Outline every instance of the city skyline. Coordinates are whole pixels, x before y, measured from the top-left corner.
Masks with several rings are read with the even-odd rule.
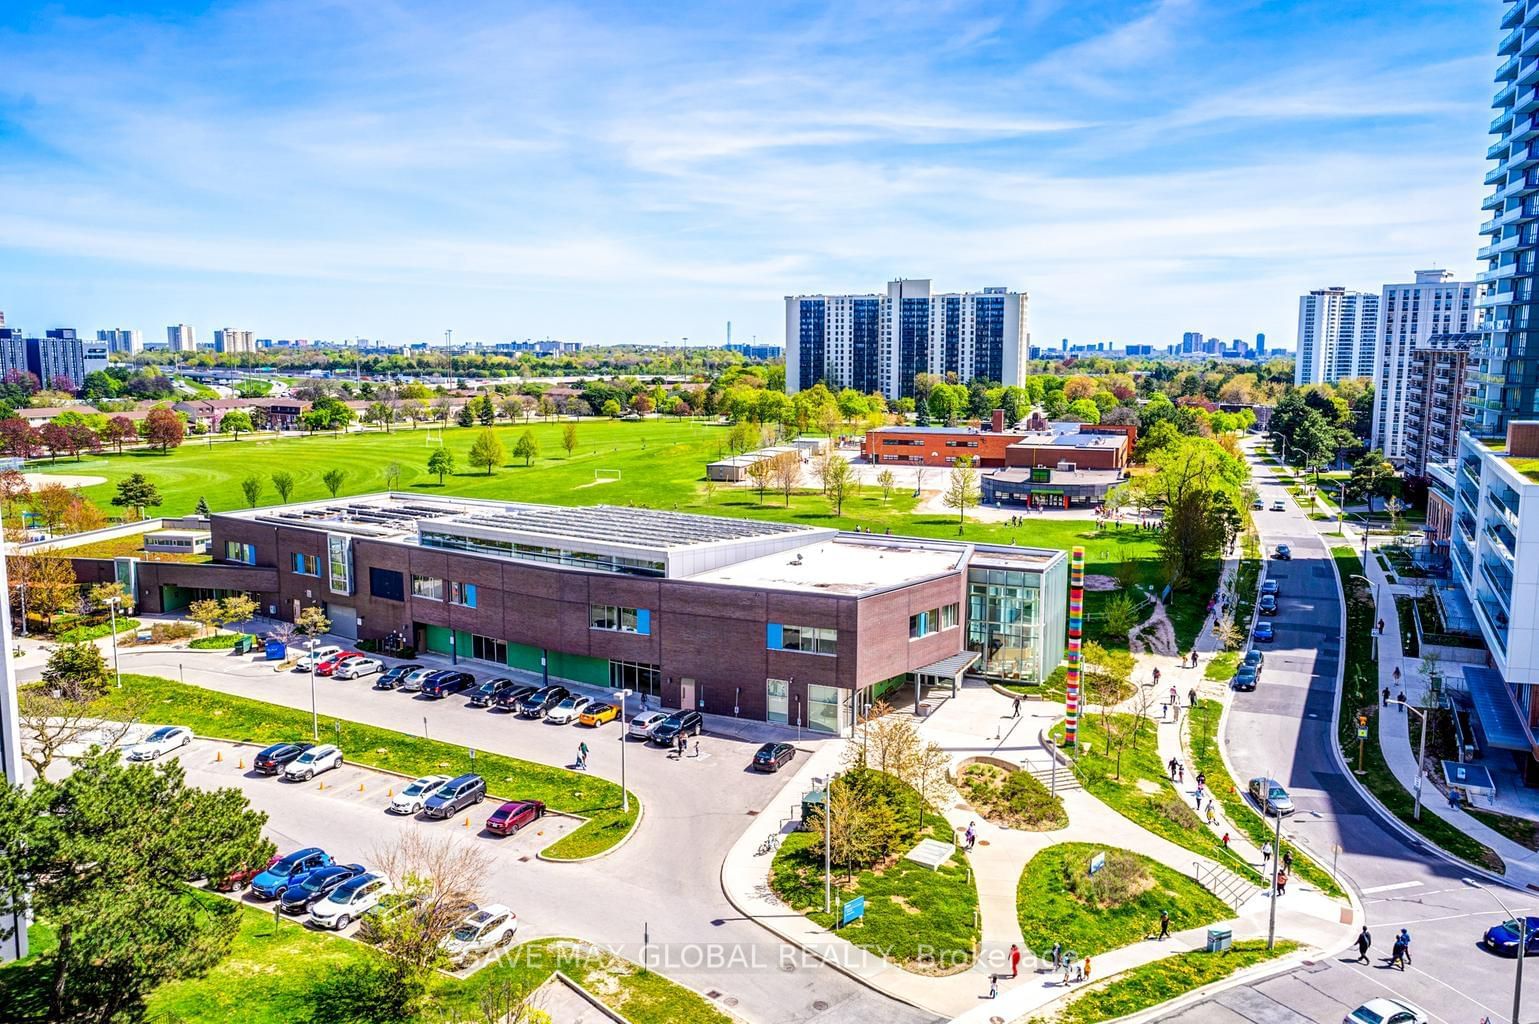
[[[1245,11],[1182,0],[1073,9],[1039,0],[1007,15],[991,8],[820,11],[673,9],[661,20],[622,8],[529,7],[514,15],[477,3],[449,12],[408,2],[379,11],[241,2],[206,11],[187,2],[74,9],[22,5],[0,13],[9,71],[0,85],[0,274],[9,286],[0,306],[29,329],[131,325],[154,337],[167,324],[250,323],[262,336],[366,336],[390,340],[558,336],[593,344],[707,342],[778,339],[786,294],[851,293],[899,276],[1004,284],[1032,293],[1035,337],[1168,344],[1198,319],[1216,336],[1291,339],[1295,296],[1325,283],[1374,288],[1414,265],[1474,276],[1493,19],[1428,3],[1402,6],[1391,24],[1369,5],[1298,3]],[[74,62],[93,67],[89,79],[60,73]],[[611,301],[588,301],[597,284]]]

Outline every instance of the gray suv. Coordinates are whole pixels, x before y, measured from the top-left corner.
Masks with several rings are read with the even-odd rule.
[[[485,779],[475,774],[466,774],[455,778],[444,784],[424,802],[423,812],[427,817],[443,819],[448,818],[469,807],[482,801],[487,793]]]

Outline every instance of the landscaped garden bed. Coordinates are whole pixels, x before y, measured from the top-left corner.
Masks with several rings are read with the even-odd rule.
[[[982,762],[976,762],[962,767],[957,787],[968,804],[988,821],[1010,828],[1032,831],[1048,831],[1067,827],[1068,817],[1061,798],[1052,795],[1047,787],[1026,771]]]

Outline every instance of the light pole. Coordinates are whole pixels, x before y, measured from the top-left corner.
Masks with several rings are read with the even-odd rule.
[[[622,689],[613,692],[612,696],[617,701],[620,713],[619,717],[621,725],[619,740],[621,744],[622,798],[622,812],[627,814],[629,809],[628,792],[626,785],[626,752],[627,738],[626,713],[626,699],[631,695],[632,691],[628,689]]]
[[[831,795],[833,783],[838,773],[832,773],[825,778],[813,779],[823,786],[823,810],[824,814],[823,827],[825,835],[825,914],[831,913],[831,846],[832,814]]]
[[[117,689],[122,687],[118,656],[118,646],[116,640],[117,634],[115,612],[120,599],[115,596],[108,599],[111,622],[111,642],[114,670]]]
[[[1481,890],[1487,893],[1517,926],[1518,936],[1513,1001],[1512,1024],[1518,1024],[1520,1011],[1523,968],[1526,950],[1527,934],[1526,918],[1513,914],[1500,899],[1493,890],[1470,877],[1460,879],[1467,885]]]
[[[1414,798],[1413,819],[1420,821],[1421,799],[1425,760],[1425,746],[1430,724],[1427,712],[1407,703],[1402,692],[1399,696],[1398,702],[1403,710],[1416,714],[1421,720],[1421,732],[1417,763],[1417,771]]]

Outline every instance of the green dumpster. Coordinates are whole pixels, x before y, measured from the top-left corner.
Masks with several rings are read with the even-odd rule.
[[[243,634],[237,639],[234,649],[237,654],[249,654],[253,648],[254,638],[248,634]]]

